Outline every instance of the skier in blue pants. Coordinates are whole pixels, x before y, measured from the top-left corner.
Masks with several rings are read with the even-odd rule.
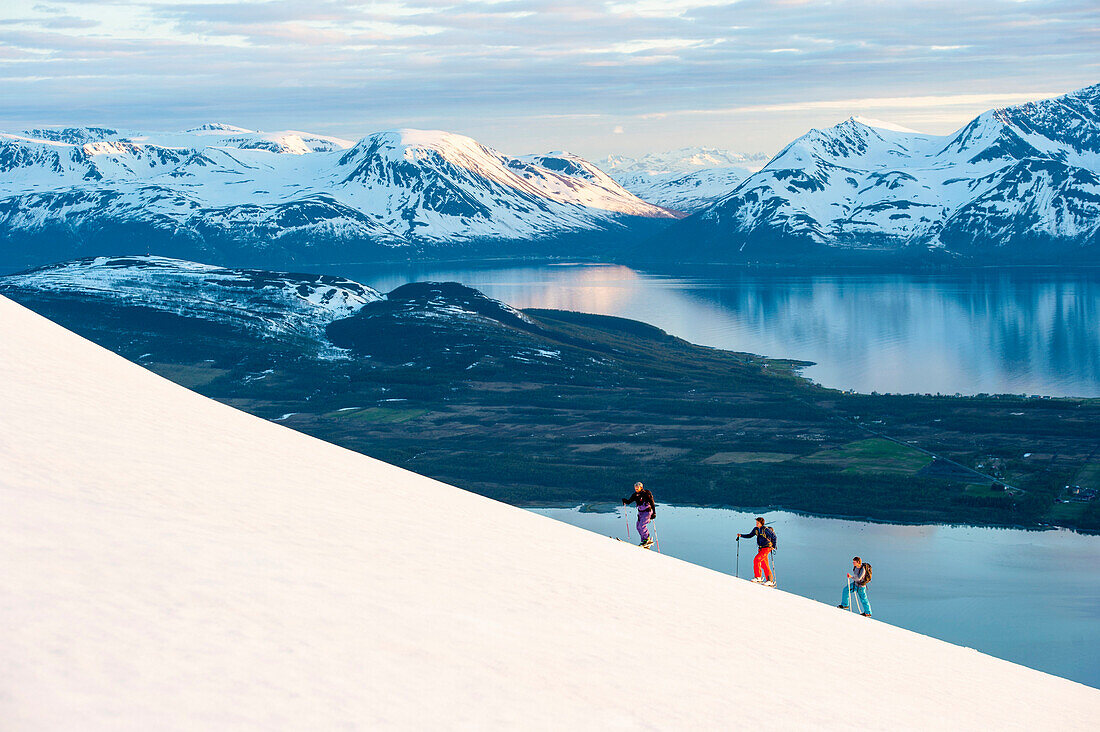
[[[847,582],[842,593],[842,602],[838,607],[849,610],[851,595],[854,591],[860,603],[863,616],[871,616],[872,612],[866,591],[866,586],[871,580],[870,566],[863,563],[859,556],[853,558],[853,570],[847,574]]]

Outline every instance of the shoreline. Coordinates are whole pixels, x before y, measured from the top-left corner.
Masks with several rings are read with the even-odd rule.
[[[1033,525],[994,523],[981,524],[969,522],[902,521],[854,515],[844,515],[828,514],[789,508],[781,506],[749,507],[709,504],[676,503],[658,502],[657,505],[675,508],[726,510],[750,514],[765,514],[769,512],[781,512],[808,518],[858,522],[875,524],[918,527],[923,526],[1014,530],[1039,532],[1054,531],[1065,531],[1080,535],[1100,537],[1100,531],[1093,531],[1064,526],[1043,524]],[[524,510],[543,509],[574,510],[585,513],[607,514],[616,513],[619,507],[612,501],[546,501],[512,502],[500,501]],[[606,504],[616,510],[597,510],[581,511],[587,506],[600,506]]]

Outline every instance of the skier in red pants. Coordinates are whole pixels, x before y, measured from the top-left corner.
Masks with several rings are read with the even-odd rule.
[[[776,586],[772,574],[769,554],[777,549],[776,534],[772,528],[766,526],[764,517],[757,517],[756,525],[752,531],[746,534],[737,534],[738,541],[742,538],[756,537],[758,545],[758,551],[753,561],[754,573],[753,582],[762,582],[768,586]]]

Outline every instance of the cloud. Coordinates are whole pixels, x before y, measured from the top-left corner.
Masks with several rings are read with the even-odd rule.
[[[551,148],[598,146],[615,120],[633,120],[618,137],[623,145],[663,145],[673,135],[677,144],[750,144],[775,149],[807,126],[831,124],[836,116],[874,110],[951,123],[971,111],[1095,83],[1100,7],[1092,0],[1046,0],[1032,3],[932,0],[849,0],[843,3],[704,0],[377,0],[189,1],[59,0],[20,9],[0,8],[0,93],[5,99],[0,125],[27,125],[46,118],[127,126],[177,127],[200,121],[210,112],[252,128],[310,127],[350,137],[392,124],[448,127],[483,136],[502,147],[548,136]]]
[[[936,95],[900,97],[854,98],[827,100],[803,100],[789,103],[750,105],[720,108],[683,109],[642,114],[638,118],[647,119],[665,118],[672,114],[683,116],[690,115],[709,115],[726,116],[743,113],[794,112],[826,110],[881,109],[903,110],[908,109],[922,110],[951,108],[959,106],[989,108],[1012,105],[1059,95],[1062,91],[1031,91],[1008,93]]]
[[[65,30],[88,29],[100,25],[99,21],[67,15],[53,15],[42,18],[0,18],[0,26],[30,26],[48,29]]]

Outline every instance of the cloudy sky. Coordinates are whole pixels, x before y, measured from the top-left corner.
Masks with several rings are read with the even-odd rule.
[[[152,129],[177,129],[212,120],[261,129],[302,129],[354,138],[375,130],[403,126],[447,129],[468,134],[512,154],[563,148],[591,157],[706,144],[738,150],[772,152],[811,127],[825,127],[856,113],[944,134],[985,109],[1061,93],[1100,81],[1100,2],[1093,0],[487,0],[460,2],[453,0],[265,0],[254,2],[143,0],[37,1],[5,0],[0,6],[0,129],[19,129],[29,124],[95,124]]]

